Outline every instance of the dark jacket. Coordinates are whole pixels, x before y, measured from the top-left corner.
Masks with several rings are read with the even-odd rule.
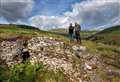
[[[69,32],[71,35],[74,31],[74,27],[73,26],[69,26]]]

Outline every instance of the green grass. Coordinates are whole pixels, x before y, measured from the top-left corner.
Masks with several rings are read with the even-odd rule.
[[[83,41],[83,45],[87,47],[88,52],[95,54],[101,55],[100,56],[101,58],[104,62],[105,63],[114,67],[117,69],[120,69],[120,64],[119,66],[120,62],[120,59],[119,61],[120,57],[120,45],[119,47],[114,45],[108,45],[101,43],[97,43],[90,41]]]
[[[92,53],[96,55],[99,55],[101,60],[107,65],[110,65],[108,66],[112,67],[113,70],[120,70],[120,46],[112,45],[105,44],[101,43],[96,43],[92,41],[88,41],[84,40],[83,42],[84,43],[82,44],[86,46],[89,53]],[[119,76],[117,77],[113,75],[110,79],[109,75],[106,74],[106,71],[100,71],[99,73],[103,81],[101,82],[109,82],[111,79],[111,82],[120,82],[120,80]]]
[[[6,69],[0,69],[0,82],[31,82],[31,80],[35,79],[35,81],[33,82],[67,82],[63,74],[59,71],[56,73],[52,72],[54,71],[49,71],[45,66],[41,64],[34,65],[26,64],[28,65],[22,64],[18,65],[16,65],[12,68]],[[120,56],[120,46],[118,45],[120,41],[118,40],[119,34],[119,28],[116,33],[116,29],[113,30],[115,31],[107,31],[103,32],[103,36],[102,34],[99,34],[98,40],[94,41],[86,40],[82,40],[83,43],[81,44],[87,47],[87,51],[86,52],[92,53],[98,55],[100,55],[101,58],[104,62],[105,63],[112,66],[116,69],[120,69],[120,65],[119,67],[120,61],[119,62]],[[70,44],[68,36],[66,35],[53,32],[42,31],[37,29],[33,29],[33,28],[28,29],[27,26],[22,26],[22,27],[18,25],[7,25],[9,26],[3,25],[5,26],[0,26],[0,38],[1,40],[6,39],[12,38],[20,36],[29,37],[43,36],[52,37],[58,40],[60,40],[64,42],[69,45],[73,46],[73,45],[77,43],[71,42]],[[88,37],[89,35],[93,35],[97,32],[91,32],[85,31],[81,33],[82,37]],[[119,79],[117,78],[113,78],[113,82],[119,82]],[[102,73],[104,79],[105,78],[107,81],[107,77],[104,72],[103,75]],[[35,70],[40,67],[40,69],[36,72]],[[77,61],[74,62],[77,63]],[[102,36],[102,40],[101,38]],[[6,77],[7,76],[9,77]]]
[[[105,33],[109,34],[108,33],[112,34],[116,34],[120,33],[120,26],[114,26],[109,28],[102,30],[104,31],[98,32],[101,34],[107,34]]]
[[[81,33],[80,33],[83,39],[87,38],[88,37],[97,33],[97,31],[81,31]],[[68,29],[62,29],[64,28],[60,29],[56,29],[50,30],[51,32],[60,34],[66,36],[68,35]]]
[[[81,31],[81,35],[83,39],[89,38],[88,37],[93,35],[99,32],[97,31]]]
[[[47,70],[49,69],[45,66],[41,64],[37,64],[33,65],[29,64],[19,64],[9,68],[5,68],[5,69],[0,67],[0,82],[68,82],[65,77],[63,73],[62,72],[58,70],[57,72],[53,72],[53,70]],[[20,27],[22,26],[18,25],[3,25],[1,26],[0,27],[0,40],[10,39],[15,38],[21,36],[26,37],[24,38],[31,37],[44,36],[51,37],[55,38],[55,39],[64,41],[66,43],[70,40],[62,35],[55,33],[44,31],[39,30],[37,29],[31,28],[27,28],[27,26]]]
[[[26,26],[22,25],[23,26],[19,25],[3,25],[1,26],[0,27],[0,40],[8,39],[11,38],[15,38],[19,36],[28,37],[44,36],[47,36],[55,38],[59,40],[67,40],[67,38],[62,35],[61,35],[57,33],[49,32],[40,30],[33,27],[28,26],[30,27]]]
[[[82,41],[84,46],[86,46],[86,47],[88,51],[88,52],[92,53],[96,53],[97,51],[97,44],[94,43],[94,42],[86,40],[84,40]]]
[[[99,73],[102,79],[102,82],[120,82],[120,78],[118,77],[112,77],[108,76],[106,72],[104,71],[102,71]]]
[[[88,38],[91,40],[98,42],[100,42],[111,45],[119,45],[120,47],[120,26],[116,26],[114,27],[108,28],[95,34],[96,35],[92,35],[91,37]]]
[[[47,70],[49,69],[45,66],[41,64],[38,64],[32,65],[28,63],[24,63],[26,64],[19,64],[12,66],[14,67],[6,68],[0,68],[0,82],[68,82],[64,76],[65,75],[61,72],[60,71],[54,72],[51,70]]]

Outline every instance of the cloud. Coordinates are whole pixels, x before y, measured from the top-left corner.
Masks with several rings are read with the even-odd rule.
[[[36,26],[40,28],[40,29],[49,30],[47,29],[57,28],[61,28],[66,26],[64,25],[68,22],[68,18],[66,17],[52,16],[35,16],[31,18],[30,17],[30,21],[31,21],[33,26]]]
[[[104,28],[111,25],[111,26],[117,21],[120,19],[120,1],[116,0],[87,0],[89,1],[84,1],[80,3],[75,4],[74,3],[72,12],[66,12],[65,15],[70,17],[72,19],[70,20],[75,20],[82,24],[85,28],[86,29],[92,29],[97,27],[101,27]]]
[[[32,17],[30,20],[31,21],[33,25],[38,26],[43,29],[45,28],[45,29],[57,27],[65,27],[71,22],[78,22],[82,25],[82,29],[87,29],[89,30],[94,29],[98,30],[96,29],[103,29],[109,26],[114,26],[112,25],[120,24],[120,22],[118,22],[120,18],[120,1],[116,0],[85,0],[87,1],[83,1],[79,3],[77,3],[72,5],[72,11],[68,11],[63,14],[63,15],[59,17],[60,16],[38,16],[40,15]]]
[[[28,14],[32,11],[33,3],[34,3],[33,0],[0,0],[0,17],[4,17],[7,21],[16,21],[23,18],[27,17]]]

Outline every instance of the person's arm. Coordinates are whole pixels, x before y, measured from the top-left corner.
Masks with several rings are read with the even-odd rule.
[[[79,24],[80,30],[81,32],[81,26]]]
[[[69,28],[67,28],[66,30],[67,34],[69,32]]]

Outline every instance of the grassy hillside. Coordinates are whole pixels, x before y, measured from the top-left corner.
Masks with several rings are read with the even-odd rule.
[[[59,71],[56,73],[51,70],[48,70],[47,66],[46,66],[42,64],[38,64],[32,65],[28,63],[24,63],[26,64],[19,64],[15,65],[12,67],[6,68],[8,67],[2,68],[4,67],[0,67],[0,82],[68,82],[67,79],[66,79],[61,71]]]
[[[119,62],[120,64],[120,59],[119,61],[120,57],[120,26],[115,26],[110,28],[104,29],[105,30],[99,32],[94,35],[91,36],[87,39],[94,41],[94,42],[88,44],[92,45],[91,48],[92,46],[92,51],[96,52],[95,51],[95,50],[99,52],[101,55],[101,57],[106,64],[111,65],[116,68],[119,68],[120,70]],[[88,45],[87,43],[86,47]]]
[[[21,35],[22,36],[28,36],[35,35],[37,34],[35,33],[40,31],[36,28],[28,26],[22,25],[15,25],[9,24],[11,25],[0,25],[0,39],[6,39],[16,37]]]
[[[56,72],[56,73],[52,71],[54,70],[49,70],[47,66],[44,66],[42,63],[38,65],[37,64],[33,65],[30,64],[26,62],[25,64],[19,64],[12,67],[7,68],[9,67],[2,65],[0,65],[0,82],[67,82],[66,78],[65,78],[63,73],[60,71]],[[22,25],[12,25],[14,24],[6,25],[2,24],[1,26],[0,24],[0,39],[1,41],[6,40],[11,40],[9,41],[13,40],[11,41],[18,39],[29,39],[33,37],[42,36],[47,36],[54,37],[59,40],[63,40],[67,41],[69,39],[67,39],[61,35],[54,33],[40,30],[34,27]],[[1,60],[0,62],[1,64]]]
[[[81,33],[80,33],[82,38],[84,39],[88,37],[97,33],[97,31],[81,31]],[[65,36],[69,35],[68,34],[68,29],[62,29],[64,28],[60,29],[54,29],[50,30],[51,32],[61,34]]]
[[[22,25],[8,24],[9,25],[4,24],[0,24],[0,41],[3,40],[8,39],[6,40],[13,38],[11,39],[20,38],[21,40],[21,37],[30,38],[35,36],[44,35],[55,37],[59,39],[63,39],[61,40],[68,39],[65,37],[68,37],[68,33],[67,29],[55,29],[48,31],[44,31],[34,27],[30,26]],[[82,38],[85,38],[98,32],[94,31],[82,31],[81,34]],[[62,38],[59,38],[60,37]]]
[[[96,55],[100,55],[100,56],[104,63],[105,63],[110,66],[112,66],[114,70],[119,69],[120,69],[120,50],[120,46],[118,46],[119,42],[120,42],[120,26],[116,26],[116,27],[109,28],[97,33],[96,31],[84,31],[80,34],[85,38],[91,35],[94,35],[88,38],[91,40],[94,40],[92,41],[86,40],[82,40],[82,45],[86,47],[87,49],[87,51],[85,52],[93,53]],[[46,67],[42,65],[39,66],[43,68],[40,68],[36,73],[36,69],[40,67],[38,66],[32,66],[28,64],[28,65],[21,64],[21,65],[16,66],[13,68],[8,69],[4,69],[0,68],[0,82],[4,79],[4,81],[8,82],[31,82],[28,80],[34,79],[34,74],[37,75],[36,81],[33,82],[40,82],[40,80],[43,82],[63,82],[67,82],[65,78],[64,79],[64,75],[60,72],[54,74],[53,72],[48,70],[49,69],[45,69]],[[13,40],[17,38],[20,38],[21,40],[21,37],[27,39],[31,38],[32,37],[45,35],[43,36],[50,36],[54,37],[59,40],[61,40],[67,43],[70,45],[72,45],[77,44],[74,42],[69,44],[69,38],[65,37],[67,35],[67,31],[66,31],[62,29],[56,29],[51,31],[53,32],[43,31],[38,29],[30,26],[20,25],[0,25],[0,40]],[[106,74],[102,74],[102,75],[104,79],[108,79],[108,77]],[[24,75],[23,80],[20,80],[19,78]],[[115,82],[120,82],[118,81],[112,81]],[[21,76],[21,71],[22,73],[23,71],[22,75]],[[27,69],[31,68],[29,69],[31,70],[27,70]],[[46,80],[47,78],[47,81],[43,81]],[[25,73],[24,70],[26,70]],[[30,77],[29,78],[29,79],[26,78]],[[93,42],[96,41],[98,42]],[[103,44],[106,43],[108,44]],[[113,45],[108,45],[111,44]],[[11,74],[12,71],[12,76]],[[117,45],[115,45],[116,43]],[[51,77],[52,74],[52,78]],[[41,77],[42,79],[40,79]],[[52,79],[52,81],[50,80]],[[119,78],[118,80],[120,80]],[[106,80],[105,82],[107,82]],[[22,71],[21,70],[22,68]],[[18,72],[15,72],[16,71]],[[6,77],[7,76],[9,77]],[[8,80],[9,78],[9,81]]]
[[[55,37],[59,39],[66,39],[64,37],[57,33],[50,32],[46,31],[39,30],[39,29],[34,27],[23,25],[17,25],[11,24],[5,25],[7,24],[1,24],[0,27],[0,41],[4,40],[8,40],[11,39],[9,40],[20,39],[18,38],[23,39],[25,38],[28,39],[32,37],[46,35],[46,36],[50,36]]]
[[[114,45],[120,45],[120,26],[113,26],[115,27],[108,28],[102,31],[97,33],[97,34],[94,35],[89,37],[89,39],[95,41],[104,43]]]
[[[102,34],[103,33],[104,34],[109,33],[113,35],[113,34],[117,35],[115,34],[120,34],[120,26],[113,26],[115,27],[108,28],[98,33]]]

